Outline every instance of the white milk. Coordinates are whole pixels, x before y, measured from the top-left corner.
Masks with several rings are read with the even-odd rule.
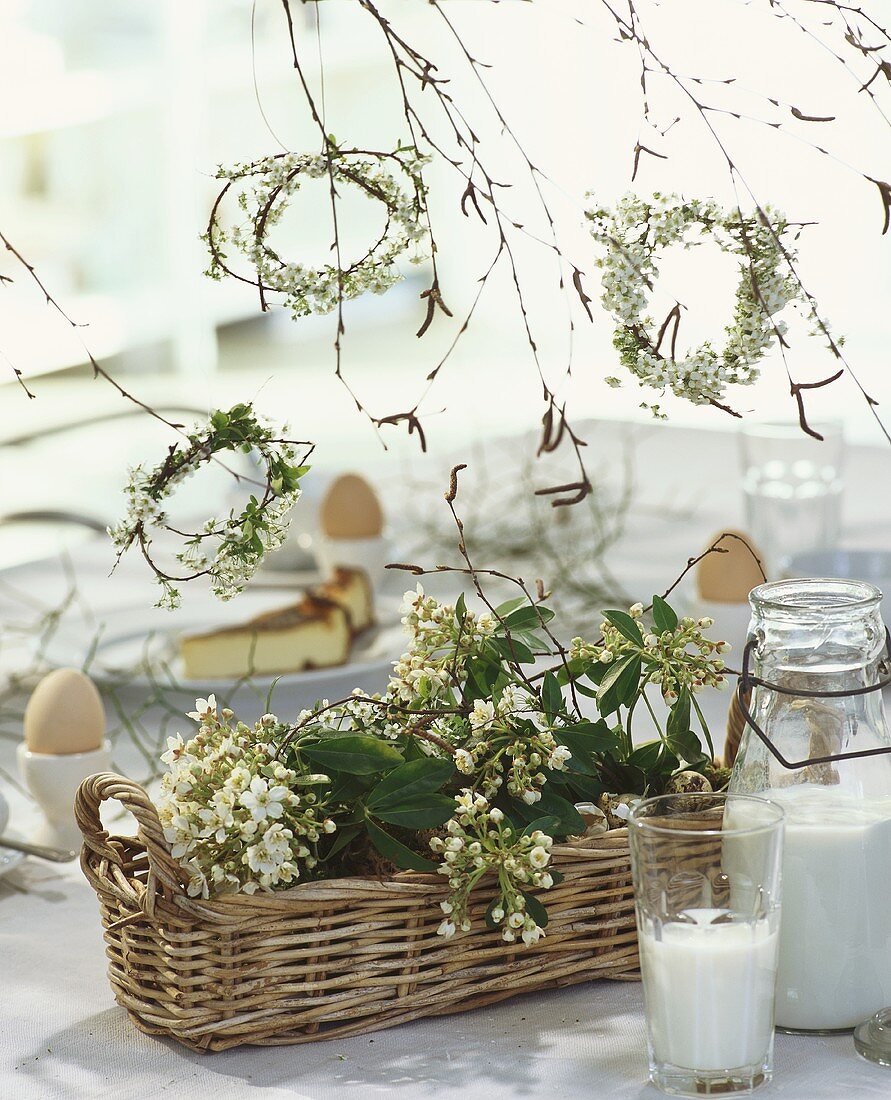
[[[711,920],[727,911],[715,909],[691,909],[684,912],[697,923],[665,922],[657,934],[651,924],[640,932],[640,950],[651,1041],[655,1060],[683,1068],[703,1071],[726,1070],[761,1064],[770,1050],[773,1028],[773,996],[777,959],[778,936],[766,920],[712,924]]]
[[[782,805],[787,814],[782,869],[780,952],[777,987],[776,1025],[806,1031],[850,1028],[891,1003],[891,803],[887,799],[865,802],[830,786],[805,785],[764,791],[762,796]]]

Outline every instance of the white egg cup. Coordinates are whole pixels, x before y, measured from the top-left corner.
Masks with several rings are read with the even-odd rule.
[[[42,809],[45,819],[38,829],[33,839],[38,844],[74,850],[80,849],[82,838],[74,816],[74,801],[77,790],[83,780],[96,773],[111,770],[111,744],[106,739],[101,748],[87,752],[66,754],[47,754],[30,752],[23,741],[18,747],[18,761],[20,774],[26,787]]]
[[[391,549],[390,540],[384,535],[362,538],[336,538],[320,534],[315,546],[317,557],[323,575],[329,578],[337,567],[360,569],[366,573],[373,589],[378,590],[386,576],[384,568],[390,559]]]

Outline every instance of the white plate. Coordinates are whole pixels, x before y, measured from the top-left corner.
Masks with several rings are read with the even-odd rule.
[[[246,681],[242,679],[196,680],[185,678],[177,643],[180,636],[214,629],[251,618],[254,614],[288,602],[288,595],[246,591],[236,606],[226,605],[199,619],[177,613],[167,625],[154,608],[127,608],[105,613],[100,627],[87,628],[83,623],[62,623],[48,644],[44,653],[50,665],[80,667],[86,664],[91,677],[97,682],[143,688],[161,685],[193,693],[233,690]],[[282,689],[290,687],[325,697],[328,686],[354,676],[359,682],[377,677],[385,679],[390,667],[404,649],[404,633],[394,609],[384,607],[378,611],[379,625],[367,630],[355,641],[346,664],[291,673],[250,677],[250,685],[263,689],[275,683]]]
[[[879,588],[886,597],[891,597],[891,552],[878,549],[851,549],[847,550],[827,550],[802,552],[792,556],[783,563],[781,570],[785,578],[802,577],[823,577],[848,579],[869,582]]]

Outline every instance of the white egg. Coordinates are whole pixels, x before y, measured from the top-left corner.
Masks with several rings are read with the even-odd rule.
[[[30,698],[24,714],[24,736],[26,747],[33,753],[60,755],[90,752],[102,747],[105,731],[105,714],[100,694],[90,678],[78,669],[60,668],[50,673],[40,681]]]
[[[320,509],[320,522],[323,533],[329,538],[346,539],[359,539],[380,537],[384,526],[384,516],[379,498],[367,480],[356,474],[343,474],[334,480],[323,499]]]

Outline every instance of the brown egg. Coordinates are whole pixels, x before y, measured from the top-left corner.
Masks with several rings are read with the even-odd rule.
[[[33,753],[60,755],[90,752],[102,748],[105,732],[105,713],[99,692],[89,677],[79,670],[71,668],[61,668],[53,671],[42,679],[29,699],[24,716],[24,737],[27,748]]]
[[[724,553],[710,553],[699,562],[696,568],[696,577],[699,594],[702,599],[722,603],[745,603],[752,588],[762,583],[764,578],[755,558],[763,560],[761,553],[749,537],[740,531],[727,530],[717,533],[709,542],[710,546],[723,534],[738,536],[724,538],[719,544]]]
[[[349,539],[372,538],[380,536],[384,525],[384,517],[379,499],[371,485],[361,476],[354,474],[344,474],[337,478],[330,486],[322,502],[320,510],[320,521],[322,530],[327,537]]]

